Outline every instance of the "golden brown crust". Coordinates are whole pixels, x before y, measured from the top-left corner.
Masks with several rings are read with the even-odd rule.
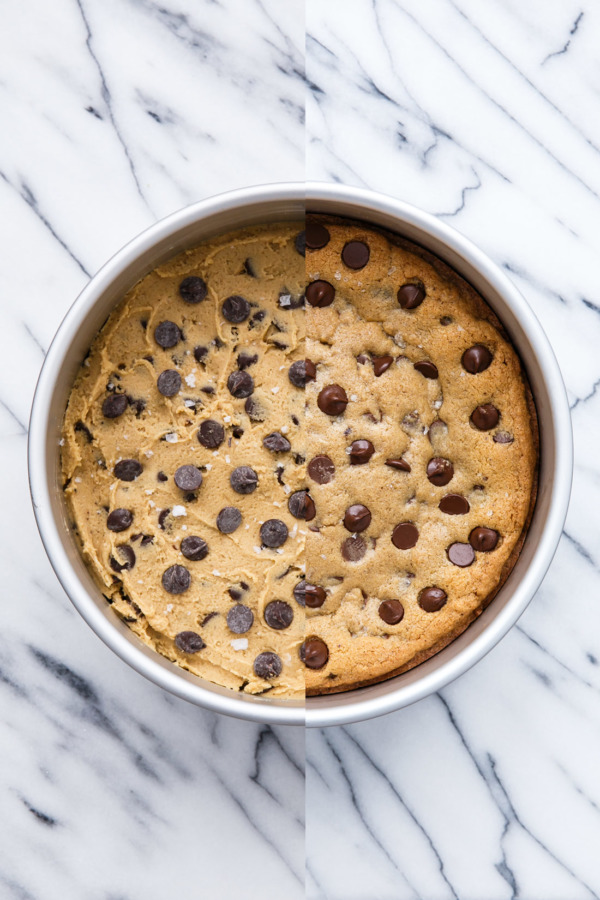
[[[318,381],[308,392],[307,444],[329,454],[340,467],[339,485],[310,486],[319,511],[314,524],[322,530],[307,539],[307,578],[327,588],[328,598],[320,609],[308,610],[307,633],[327,642],[330,659],[322,669],[306,671],[306,695],[348,690],[390,678],[423,662],[454,640],[486,607],[508,577],[520,553],[535,502],[538,446],[535,410],[522,367],[496,316],[469,284],[427,250],[363,224],[318,217],[330,230],[331,240],[324,249],[307,254],[307,280],[324,279],[336,286],[335,304],[324,309],[307,309],[307,356],[317,361]],[[372,510],[372,525],[362,534],[377,541],[360,563],[346,564],[343,584],[331,581],[340,571],[340,543],[349,534],[340,523],[346,505],[361,502]],[[475,563],[466,569],[452,566],[444,551],[452,540],[466,542],[472,527],[496,527],[503,537],[492,553],[477,553]],[[325,422],[314,401],[325,383],[340,383],[354,400],[341,418]],[[414,404],[421,423],[443,418],[449,433],[428,446],[417,426],[408,437],[398,422]],[[404,456],[413,468],[397,496],[392,481],[382,499],[382,466],[385,454]],[[370,439],[377,449],[368,466],[349,467],[345,478],[342,453],[345,444],[360,437]],[[479,342],[493,349],[494,360],[486,373],[466,374],[460,363],[463,350]],[[424,472],[428,455],[454,459],[456,475],[444,489],[430,486]],[[419,279],[427,285],[428,299],[415,311],[400,310],[395,295],[401,283]],[[372,250],[366,268],[353,272],[341,262],[341,250],[348,240],[364,240]],[[467,420],[476,405],[493,401],[502,413],[497,428],[479,433]],[[394,522],[415,521],[420,537],[413,550],[396,550],[389,541]],[[440,612],[426,613],[416,603],[420,589],[433,584],[445,588],[450,599]],[[394,366],[379,378],[355,361],[361,341],[367,354],[394,356]],[[446,516],[435,508],[441,496],[452,491],[468,497],[472,508],[466,516]],[[439,368],[439,392],[417,381],[409,370],[419,357],[432,360]],[[393,597],[402,600],[406,613],[401,623],[389,627],[377,617],[377,603]],[[364,423],[364,404],[378,403],[377,423]],[[404,584],[388,575],[398,565],[412,576]],[[514,439],[510,444],[493,443],[493,434],[508,430]],[[485,483],[479,499],[472,492],[477,478]],[[417,509],[411,507],[411,493],[416,494]],[[442,326],[444,315],[453,321]],[[402,378],[394,367],[404,367]]]

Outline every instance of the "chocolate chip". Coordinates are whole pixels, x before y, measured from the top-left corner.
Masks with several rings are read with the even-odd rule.
[[[243,436],[244,432],[243,428],[239,426],[234,426],[232,429],[232,434],[234,438],[239,439]]]
[[[431,586],[421,590],[418,596],[418,602],[420,607],[426,612],[437,612],[444,606],[447,600],[447,595],[445,591],[435,586]]]
[[[134,567],[136,560],[136,556],[133,548],[126,544],[116,546],[117,552],[121,558],[122,562],[120,562],[111,555],[110,558],[110,565],[113,570],[118,573],[130,570]]]
[[[303,230],[297,234],[294,241],[296,251],[303,257],[305,256],[306,242],[306,235],[304,230]]]
[[[403,309],[413,310],[421,305],[426,295],[426,291],[424,285],[419,281],[414,283],[407,283],[400,287],[397,293],[397,298],[400,305]]]
[[[349,448],[349,457],[350,465],[362,465],[368,463],[374,453],[374,446],[369,440],[363,439],[358,439],[353,441]]]
[[[230,506],[221,509],[217,517],[216,522],[219,532],[226,534],[231,534],[239,527],[242,521],[242,513],[238,508]]]
[[[326,227],[319,223],[313,222],[306,222],[306,245],[309,250],[316,250],[325,247],[329,242],[330,238],[330,234]]]
[[[466,499],[466,498],[458,494],[448,494],[443,497],[439,504],[439,508],[443,513],[451,515],[466,515],[470,510],[470,505]]]
[[[373,364],[374,372],[375,377],[379,377],[392,365],[393,361],[393,356],[387,356],[377,357],[373,356],[372,360]]]
[[[240,370],[244,370],[258,362],[258,354],[254,354],[252,355],[244,353],[240,353],[237,358],[237,365]]]
[[[254,614],[250,608],[242,604],[237,604],[230,609],[227,614],[227,625],[230,631],[235,634],[243,634],[248,632],[252,627],[254,620]]]
[[[395,625],[402,621],[404,614],[404,608],[401,602],[396,599],[390,599],[382,602],[379,607],[378,612],[381,619],[389,625]]]
[[[276,600],[271,602],[265,607],[264,614],[264,618],[267,625],[276,630],[282,630],[290,626],[293,620],[294,615],[292,607],[284,601]]]
[[[222,312],[225,319],[234,324],[239,324],[245,321],[250,314],[250,304],[246,299],[238,295],[232,295],[225,300],[222,306]]]
[[[108,396],[104,401],[102,405],[102,413],[107,418],[118,418],[124,413],[128,405],[128,400],[125,394],[115,393]]]
[[[312,480],[319,484],[326,484],[332,481],[335,475],[335,465],[331,459],[325,455],[319,455],[314,457],[308,464],[307,471]]]
[[[320,608],[324,603],[326,599],[326,592],[321,586],[310,584],[303,580],[294,587],[294,597],[301,606],[307,606],[310,608]]]
[[[223,442],[225,438],[225,433],[223,425],[213,420],[209,419],[204,421],[200,426],[198,433],[198,440],[203,446],[209,449],[214,449],[219,447]]]
[[[287,452],[291,449],[291,445],[288,439],[278,432],[272,432],[263,439],[263,445],[268,451],[276,453]]]
[[[450,316],[445,315],[440,318],[440,324],[443,326],[447,326],[451,324],[453,320]]]
[[[163,530],[165,530],[166,524],[166,520],[171,511],[169,507],[160,511],[158,518],[159,527]]]
[[[513,436],[507,432],[501,431],[495,434],[493,438],[494,442],[502,444],[511,444],[514,440]]]
[[[473,411],[470,417],[472,423],[479,431],[486,431],[490,430],[496,426],[500,418],[500,414],[496,407],[489,403],[476,407]]]
[[[192,561],[199,561],[205,558],[208,554],[209,548],[206,542],[201,537],[191,535],[185,537],[181,542],[181,551],[185,558]]]
[[[190,631],[182,631],[177,634],[174,640],[175,644],[180,651],[187,654],[194,654],[205,648],[205,643],[201,637],[196,632]],[[204,619],[203,626],[208,619]]]
[[[181,594],[190,588],[191,578],[189,571],[183,566],[176,564],[166,569],[162,576],[162,584],[164,589],[171,594]]]
[[[131,459],[123,459],[116,463],[114,470],[114,475],[119,479],[123,481],[130,482],[134,481],[142,473],[143,469],[142,465],[137,460]]]
[[[183,337],[180,329],[174,322],[166,320],[159,323],[154,332],[154,338],[157,344],[163,348],[168,349],[176,346]]]
[[[273,548],[279,548],[285,543],[288,537],[288,527],[284,522],[278,519],[269,519],[262,524],[260,528],[260,537],[262,542],[266,547]]]
[[[354,534],[342,542],[341,548],[341,552],[344,559],[349,562],[358,561],[364,557],[367,547],[365,540],[358,534]]]
[[[108,529],[114,532],[120,532],[125,530],[130,527],[133,521],[133,514],[131,510],[121,508],[117,508],[110,513],[107,518],[107,525]]]
[[[371,523],[372,518],[370,510],[365,506],[361,504],[354,504],[347,508],[345,513],[343,522],[346,529],[352,532],[361,532],[368,528]]]
[[[288,371],[288,376],[289,380],[295,387],[304,388],[307,380],[306,360],[298,360],[291,365]]]
[[[480,344],[476,344],[464,352],[461,360],[463,368],[468,372],[472,374],[477,374],[487,369],[491,364],[493,357],[488,348]]]
[[[252,422],[264,422],[267,416],[267,413],[262,405],[257,401],[255,397],[251,396],[246,401],[244,405],[244,409]]]
[[[175,370],[165,370],[158,376],[157,383],[157,387],[162,396],[171,397],[177,394],[181,388],[181,375]]]
[[[189,276],[182,281],[179,286],[179,294],[184,301],[189,304],[198,304],[206,298],[207,292],[207,287],[206,283],[201,277],[195,276]]]
[[[447,435],[448,431],[448,426],[442,419],[436,419],[430,424],[428,432],[428,437],[431,444],[433,445],[436,440]]]
[[[195,359],[198,363],[202,363],[205,359],[208,354],[208,347],[202,346],[196,346],[193,351]]]
[[[339,384],[330,384],[320,391],[317,401],[319,409],[326,414],[332,416],[337,416],[342,414],[345,410],[348,403],[348,398],[344,389]]]
[[[233,490],[240,494],[250,494],[255,490],[258,484],[258,477],[256,472],[249,466],[240,466],[233,470],[230,477],[230,483]]]
[[[211,395],[215,393],[215,389],[212,385],[208,385],[200,388],[200,390],[204,393]]]
[[[241,399],[249,397],[254,391],[254,381],[251,375],[246,371],[237,370],[231,373],[228,378],[227,385],[230,394],[236,398]]]
[[[438,379],[438,369],[431,361],[425,360],[414,364],[414,369],[428,379]]]
[[[254,672],[258,678],[269,679],[274,678],[280,675],[282,670],[282,663],[280,657],[272,651],[266,651],[259,654],[254,661]]]
[[[316,376],[316,367],[313,361],[309,359],[305,359],[305,383],[315,380]]]
[[[452,464],[449,460],[439,457],[434,457],[428,462],[426,471],[428,479],[431,483],[437,486],[444,486],[451,480],[454,474],[454,468]]]
[[[300,657],[306,667],[313,669],[320,669],[325,666],[329,658],[329,651],[327,646],[324,641],[316,637],[309,637],[303,643],[300,649]]]
[[[447,550],[448,559],[455,565],[461,567],[468,567],[475,561],[475,553],[471,544],[467,543],[456,542],[449,546]]]
[[[202,484],[203,478],[201,471],[196,466],[190,465],[183,465],[178,468],[175,473],[174,478],[175,483],[181,490],[191,492],[198,490]]]
[[[335,295],[335,289],[333,285],[324,280],[316,280],[307,286],[305,295],[308,302],[312,307],[321,308],[325,308],[333,303]]]
[[[366,242],[354,240],[345,244],[341,254],[342,261],[351,269],[356,270],[364,268],[368,263],[370,255],[370,250]]]
[[[399,549],[406,550],[411,548],[416,545],[419,537],[419,532],[415,525],[409,521],[396,525],[392,533],[392,543]]]
[[[309,521],[315,518],[316,510],[314,502],[306,490],[299,490],[290,495],[288,502],[288,508],[291,515],[298,519]]]
[[[496,530],[485,527],[477,527],[471,531],[469,538],[469,542],[473,549],[478,551],[489,552],[496,548],[500,535]]]
[[[411,467],[404,459],[400,458],[391,458],[386,460],[385,465],[398,470],[406,472],[411,472]]]

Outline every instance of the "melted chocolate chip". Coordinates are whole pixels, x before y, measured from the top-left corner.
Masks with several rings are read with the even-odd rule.
[[[329,242],[330,238],[330,234],[326,227],[319,223],[313,222],[306,222],[306,247],[310,250],[316,250],[325,247]]]
[[[255,490],[258,484],[258,477],[256,472],[249,466],[240,466],[233,470],[230,477],[230,483],[233,490],[240,494],[250,494]]]
[[[343,414],[348,403],[348,398],[344,389],[339,384],[330,384],[322,389],[319,394],[317,401],[319,409],[326,414],[332,416],[337,416]]]
[[[455,542],[447,548],[447,553],[448,559],[455,565],[459,567],[468,567],[475,561],[475,553],[473,547],[468,543]]]
[[[414,369],[428,379],[438,379],[438,369],[431,361],[425,360],[414,364]]]
[[[142,465],[137,460],[131,459],[123,459],[116,463],[114,470],[114,475],[120,480],[128,482],[134,481],[142,473],[143,469]]]
[[[305,359],[305,383],[315,380],[316,376],[316,367],[313,361],[309,359]]]
[[[249,397],[254,391],[254,381],[252,377],[247,371],[238,370],[231,373],[228,378],[227,385],[230,394],[236,398],[241,399]]]
[[[426,295],[426,291],[424,285],[420,282],[407,283],[400,287],[397,293],[397,298],[400,305],[403,309],[412,310],[421,305]]]
[[[454,474],[454,468],[452,464],[449,460],[439,457],[434,457],[428,462],[426,471],[428,480],[433,484],[437,486],[444,486],[450,482]]]
[[[201,471],[196,466],[190,465],[182,465],[176,471],[174,477],[175,484],[183,491],[192,492],[198,490],[202,484],[203,478]]]
[[[124,413],[128,405],[128,400],[126,395],[124,394],[113,393],[105,399],[102,405],[102,413],[107,418],[118,418]]]
[[[397,525],[392,532],[392,543],[399,549],[406,550],[415,546],[418,540],[419,536],[418,530],[414,524],[410,522],[405,522]]]
[[[222,306],[222,313],[225,319],[230,322],[235,324],[239,324],[245,321],[250,314],[250,304],[246,299],[238,295],[232,295],[225,300]]]
[[[189,276],[182,281],[179,286],[179,294],[184,301],[189,304],[198,304],[206,298],[207,294],[207,287],[206,283],[201,277],[195,276]]]
[[[237,530],[242,521],[242,513],[238,508],[230,506],[220,510],[216,520],[217,527],[220,532],[226,534],[230,534]]]
[[[431,586],[421,590],[418,596],[418,605],[426,612],[437,612],[444,606],[447,600],[447,595],[445,591],[435,586]]]
[[[254,661],[253,669],[257,677],[265,679],[269,679],[277,677],[281,674],[282,668],[282,663],[280,657],[272,651],[266,651],[259,654]]]
[[[223,425],[213,420],[209,419],[204,421],[200,426],[198,433],[198,441],[205,447],[209,449],[216,449],[222,444],[225,438],[225,433]]]
[[[387,356],[377,357],[373,356],[372,360],[373,364],[374,372],[375,377],[380,377],[383,373],[389,369],[393,362],[393,356]]]
[[[300,659],[304,662],[305,666],[311,669],[320,669],[325,666],[329,658],[329,651],[327,646],[324,641],[316,637],[309,637],[303,643],[300,650]]]
[[[320,586],[308,583],[302,579],[294,589],[294,595],[298,603],[302,606],[306,606],[310,608],[320,608],[324,603],[326,599],[326,591]]]
[[[181,594],[189,589],[191,582],[191,577],[189,572],[184,566],[178,565],[173,565],[165,570],[162,576],[162,584],[164,589],[171,594]]]
[[[476,407],[473,411],[470,417],[472,423],[479,431],[486,431],[490,430],[496,426],[500,417],[500,413],[496,407],[489,403]]]
[[[308,464],[307,471],[312,480],[319,484],[326,484],[332,481],[335,475],[335,465],[331,459],[325,455],[319,455],[314,457]]]
[[[182,631],[177,634],[174,641],[175,644],[180,651],[187,654],[194,654],[205,648],[205,643],[201,637],[196,632],[190,631]],[[203,626],[208,619],[204,619]]]
[[[263,545],[270,548],[279,548],[285,543],[288,537],[288,529],[286,524],[282,521],[278,519],[269,519],[262,524],[260,528],[260,537]]]
[[[288,508],[291,515],[298,519],[309,521],[315,518],[316,512],[315,505],[307,490],[299,490],[290,495],[288,502]]]
[[[278,432],[272,432],[263,439],[263,445],[268,451],[276,453],[287,452],[291,449],[291,445],[288,439]]]
[[[389,625],[395,625],[402,621],[404,614],[404,608],[401,602],[396,599],[390,599],[382,602],[378,608],[378,612],[381,619]]]
[[[361,504],[354,504],[347,508],[344,517],[344,525],[347,530],[355,533],[364,531],[371,523],[372,518],[370,510],[365,506]]]
[[[477,527],[470,532],[469,541],[474,550],[485,552],[490,552],[496,548],[500,535],[496,530],[485,527]]]
[[[342,251],[341,256],[342,260],[347,267],[356,270],[364,268],[368,263],[370,255],[370,250],[368,245],[362,241],[355,240],[346,243]]]
[[[317,280],[307,285],[305,297],[308,302],[312,307],[321,308],[325,308],[333,303],[335,295],[335,289],[333,285],[324,280]]]
[[[107,528],[114,532],[122,532],[131,526],[134,518],[132,511],[124,508],[117,508],[110,513],[107,518]]]
[[[513,436],[507,432],[501,431],[495,434],[493,438],[494,442],[502,444],[511,444],[514,440]]]
[[[254,621],[254,614],[250,608],[242,604],[237,604],[230,609],[227,614],[227,625],[230,631],[235,634],[246,634],[251,628]]]
[[[206,542],[198,536],[188,535],[181,542],[181,552],[186,559],[193,561],[199,561],[205,558],[208,554],[209,548]]]
[[[490,351],[484,346],[480,344],[476,344],[468,349],[463,353],[461,361],[464,369],[471,374],[477,374],[486,370],[491,364],[493,357]]]
[[[436,419],[430,424],[428,432],[428,438],[433,447],[434,442],[448,434],[448,426],[442,419]]]
[[[164,349],[168,349],[176,346],[183,337],[180,329],[174,322],[166,320],[159,323],[154,332],[154,338],[157,344]]]
[[[369,440],[363,439],[358,439],[353,441],[349,449],[349,456],[350,466],[361,465],[368,463],[374,453],[374,446]]]
[[[305,256],[306,242],[306,236],[305,229],[297,234],[294,242],[296,251],[303,257]]]
[[[289,627],[293,621],[294,615],[292,607],[284,601],[276,600],[267,604],[264,611],[264,618],[267,625],[271,628],[277,630],[282,630]]]
[[[404,459],[400,458],[391,458],[386,460],[385,465],[392,468],[402,471],[407,472],[411,472],[411,467]]]
[[[443,513],[451,515],[466,515],[470,510],[470,505],[464,496],[457,494],[448,494],[443,497],[439,504],[439,508]]]

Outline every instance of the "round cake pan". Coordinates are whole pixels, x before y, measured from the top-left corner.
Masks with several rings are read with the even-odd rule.
[[[572,471],[572,436],[568,404],[558,365],[542,329],[523,297],[497,267],[467,239],[426,213],[384,195],[338,185],[304,183],[260,186],[231,192],[192,205],[155,224],[123,248],[92,279],[67,313],[50,347],[38,381],[31,414],[28,450],[30,488],[38,527],[53,568],[72,602],[97,635],[122,659],[153,682],[180,697],[205,708],[257,722],[319,726],[342,724],[375,717],[412,703],[445,686],[481,659],[508,631],[529,603],[549,566],[560,537],[569,500]],[[74,377],[94,338],[116,304],[139,279],[173,255],[219,233],[262,223],[302,219],[306,210],[349,217],[389,229],[425,247],[449,264],[481,293],[506,327],[527,371],[539,416],[541,457],[539,489],[534,516],[521,554],[508,580],[489,607],[448,647],[413,670],[382,683],[344,693],[307,698],[306,703],[246,695],[202,681],[145,646],[111,610],[84,564],[71,533],[60,478],[60,440],[63,415]]]

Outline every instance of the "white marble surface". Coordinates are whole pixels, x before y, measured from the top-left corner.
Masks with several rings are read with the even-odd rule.
[[[597,62],[600,10],[588,0],[488,0],[296,0],[30,0],[5,6],[0,34],[0,169],[1,239],[0,472],[3,627],[0,648],[0,788],[3,834],[0,844],[0,898],[24,900],[162,900],[167,896],[328,900],[577,900],[600,896],[600,766],[599,470],[596,448],[600,443],[600,226],[600,70]],[[301,729],[268,729],[210,715],[166,696],[115,659],[74,612],[51,572],[35,530],[27,493],[25,447],[30,402],[45,349],[65,311],[87,279],[126,240],[159,217],[195,199],[244,184],[306,177],[381,189],[436,213],[473,239],[507,270],[532,304],[556,349],[571,399],[576,439],[576,480],[566,532],[548,578],[519,625],[478,667],[440,695],[380,720],[306,735],[306,795],[304,789],[305,735]]]

